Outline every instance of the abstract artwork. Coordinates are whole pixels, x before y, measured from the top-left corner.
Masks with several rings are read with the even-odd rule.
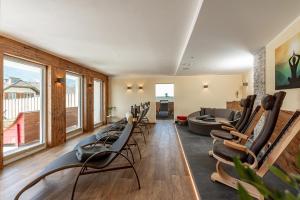
[[[300,59],[300,33],[299,33],[286,42],[275,50],[275,89],[278,90],[283,89],[300,88],[300,67],[299,63]]]

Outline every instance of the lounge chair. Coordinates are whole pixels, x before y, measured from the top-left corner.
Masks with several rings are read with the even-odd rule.
[[[130,120],[126,118],[125,118],[101,130],[97,133],[94,135],[89,136],[80,141],[75,147],[74,149],[78,148],[78,146],[84,146],[91,143],[99,143],[103,142],[108,143],[113,143],[119,136],[128,121],[132,121]],[[137,108],[136,104],[135,106],[131,106],[131,112],[132,116],[126,116],[131,118],[134,116],[138,117],[136,124],[136,129],[138,129],[133,132],[136,133],[141,133],[141,134],[144,138],[145,143],[147,142],[146,141],[143,129],[148,130],[148,134],[149,134],[149,130],[145,123],[141,120],[145,117],[150,107],[146,107],[146,109],[141,110]],[[131,154],[131,156],[134,163],[134,156],[133,156],[131,148],[132,146],[137,147],[140,159],[142,158],[139,146],[137,142],[134,137],[131,137],[131,141],[128,145],[126,149],[128,149]]]
[[[264,124],[259,134],[252,144],[248,148],[244,145],[232,141],[224,140],[217,140],[214,145],[213,150],[213,157],[217,159],[216,170],[211,176],[211,181],[216,181],[237,189],[238,183],[239,183],[246,187],[246,188],[251,195],[256,198],[261,199],[261,196],[257,190],[252,186],[236,178],[231,176],[223,169],[222,164],[229,165],[233,166],[233,158],[238,157],[246,165],[254,169],[258,169],[258,159],[257,157],[260,152],[267,144],[275,128],[276,123],[279,115],[280,109],[286,93],[281,91],[276,93],[273,95],[268,95],[263,98],[261,105],[266,111]]]
[[[246,140],[247,139],[251,136],[253,132],[255,127],[259,121],[264,112],[264,110],[260,105],[256,107],[248,120],[248,122],[244,127],[235,129],[235,128],[230,127],[226,126],[222,126],[223,130],[212,130],[210,134],[214,141],[218,139],[225,140],[238,140],[242,139]]]
[[[248,95],[246,99],[242,99],[240,102],[240,106],[243,108],[242,115],[240,119],[235,126],[232,125],[227,123],[223,123],[223,128],[225,132],[228,132],[228,130],[241,131],[244,129],[248,122],[251,116],[251,114],[253,110],[254,103],[256,98],[256,95]],[[222,130],[213,130],[212,132],[211,130],[211,135],[213,135],[217,132],[222,132]]]
[[[88,174],[110,171],[131,168],[134,172],[138,183],[138,187],[140,190],[140,183],[139,178],[135,169],[132,163],[122,152],[124,148],[127,144],[132,135],[135,124],[127,124],[125,128],[119,138],[108,148],[103,147],[103,148],[88,158],[85,162],[81,162],[77,159],[76,154],[76,149],[70,152],[63,155],[49,164],[45,168],[36,179],[31,182],[27,185],[16,195],[15,200],[19,199],[23,192],[24,192],[36,184],[45,177],[50,175],[56,172],[71,168],[82,168],[78,174],[75,182],[73,187],[72,196],[73,200],[78,181],[80,176]],[[110,168],[110,164],[119,156],[124,157],[128,164],[123,166],[111,167]],[[103,155],[103,157],[99,158],[100,155]],[[99,157],[96,159],[92,158]]]

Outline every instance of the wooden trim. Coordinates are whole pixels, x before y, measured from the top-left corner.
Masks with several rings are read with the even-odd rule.
[[[238,183],[242,185],[252,197],[256,198],[257,199],[262,200],[265,198],[260,193],[254,186],[250,184],[235,178],[226,173],[224,169],[222,167],[219,160],[218,162],[217,160],[216,168],[216,172],[212,173],[211,178],[211,180],[215,182],[216,181],[224,184],[235,189],[238,189]]]
[[[269,169],[269,167],[273,165],[282,153],[287,147],[290,143],[300,132],[300,115],[295,122],[289,127],[287,131],[280,140],[274,148],[270,154],[264,162],[257,172],[258,175],[262,177],[263,176],[264,176]]]

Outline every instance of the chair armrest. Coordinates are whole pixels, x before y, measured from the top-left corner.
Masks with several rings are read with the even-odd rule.
[[[254,161],[252,164],[249,164],[247,163],[248,166],[253,169],[256,168],[258,163],[256,155],[250,150],[245,146],[231,141],[225,140],[224,141],[224,145],[230,148],[232,148],[236,150],[245,152],[245,153],[249,154],[253,157]]]
[[[235,127],[231,124],[226,122],[222,122],[221,120],[220,124],[221,122],[221,125],[234,128]]]
[[[232,127],[226,126],[221,126],[222,129],[229,131],[235,131],[236,129]]]
[[[248,138],[248,136],[237,131],[230,131],[230,135],[231,134],[242,139],[243,139],[247,140]]]
[[[248,148],[245,146],[231,141],[225,140],[224,141],[224,145],[230,148],[232,148],[236,150],[242,151],[247,153],[248,152]]]

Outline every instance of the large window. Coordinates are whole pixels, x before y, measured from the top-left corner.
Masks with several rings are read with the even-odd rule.
[[[72,133],[75,131],[81,130],[82,126],[82,77],[79,75],[72,73],[68,72],[66,75],[66,125],[67,133]]]
[[[36,146],[45,142],[45,138],[45,122],[44,118],[45,112],[45,105],[44,101],[45,91],[45,66],[15,58],[8,56],[4,56],[4,71],[3,84],[4,88],[3,103],[3,149],[4,155],[7,155]]]
[[[156,97],[174,97],[174,84],[156,84],[155,87],[155,93]]]
[[[101,80],[94,80],[94,125],[96,126],[100,124],[103,120],[102,118],[103,114],[102,106],[103,104],[102,100],[103,96],[103,84]]]

